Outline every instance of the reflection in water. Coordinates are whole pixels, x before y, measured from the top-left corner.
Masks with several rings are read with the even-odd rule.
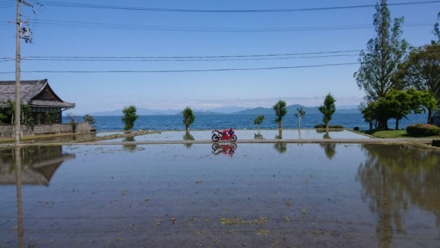
[[[75,141],[88,140],[93,140],[96,138],[97,134],[98,133],[88,133],[84,134],[79,134],[65,135],[47,138],[48,139],[40,139],[39,138],[38,143],[48,143],[67,142]],[[27,143],[27,141],[24,141],[24,143]],[[31,140],[30,143],[33,143]]]
[[[191,141],[195,139],[194,138],[190,133],[185,133],[183,136],[183,140],[187,141]],[[184,146],[189,149],[194,144],[191,142],[187,143],[184,143]]]
[[[14,175],[16,159],[21,159],[21,183],[28,185],[44,185],[48,186],[51,178],[57,169],[64,161],[75,157],[75,154],[63,154],[62,150],[62,146],[30,146],[21,148],[21,156],[16,156],[13,149],[0,150],[0,185],[12,185],[16,183],[15,175]]]
[[[22,248],[23,246],[24,248],[23,235],[23,213],[22,200],[21,179],[21,160],[20,147],[17,147],[13,150],[15,150],[15,157],[16,185],[17,207],[17,216],[18,238],[18,247]]]
[[[16,184],[17,218],[18,247],[24,247],[23,211],[22,198],[22,184],[31,185],[44,185],[48,186],[51,179],[57,169],[64,161],[75,157],[75,155],[62,153],[62,146],[32,146],[23,148],[17,147],[13,149],[0,150],[0,185]]]
[[[287,150],[287,144],[283,142],[278,142],[274,144],[274,149],[276,150],[281,154],[286,152]]]
[[[0,207],[0,247],[17,247],[20,242],[24,242],[24,247],[141,247],[149,241],[152,247],[211,247],[216,246],[233,247],[246,241],[248,247],[269,247],[274,244],[286,247],[439,247],[440,203],[438,196],[440,192],[440,154],[401,146],[371,145],[336,145],[337,152],[331,161],[323,158],[322,147],[317,144],[292,145],[281,155],[272,148],[275,144],[240,144],[242,152],[230,158],[227,151],[233,149],[232,143],[194,144],[190,151],[180,144],[166,145],[149,145],[145,152],[126,153],[120,146],[70,146],[71,150],[75,149],[77,160],[57,171],[57,179],[51,181],[51,188],[23,186],[23,205],[21,205],[20,185],[13,187],[18,180],[24,181],[24,171],[34,169],[34,163],[23,164],[23,160],[43,164],[43,160],[36,160],[38,152],[55,155],[45,159],[54,161],[63,155],[60,147],[32,148],[33,152],[21,150],[21,157],[12,149],[0,151],[1,178],[10,173],[15,179],[8,185],[0,188],[0,194],[3,198]],[[223,144],[230,147],[220,152],[218,156],[208,155],[211,144],[216,152]],[[234,225],[223,224],[220,218],[231,221]],[[21,158],[21,166],[16,167],[16,158]],[[126,158],[130,159],[130,169],[126,165]],[[24,230],[24,237],[20,240],[20,230]],[[21,211],[24,219],[20,227]],[[138,145],[138,150],[146,145]]]
[[[235,143],[220,143],[222,144],[217,143],[213,143],[211,147],[212,147],[212,154],[217,155],[222,153],[231,157],[233,156],[237,148],[237,144]]]
[[[135,139],[134,136],[130,136],[125,138],[124,138],[123,142],[130,142],[128,143],[124,143],[123,146],[123,150],[131,152],[134,152],[136,149],[136,143],[134,143]]]
[[[378,247],[390,247],[393,239],[393,234],[404,234],[406,233],[401,214],[409,209],[409,205],[416,205],[421,208],[433,213],[436,217],[436,226],[440,228],[440,210],[438,197],[440,194],[440,154],[429,151],[422,151],[408,147],[400,146],[399,152],[396,152],[396,146],[364,145],[363,148],[366,154],[366,161],[360,164],[356,179],[362,184],[362,198],[365,202],[369,202],[370,210],[378,215],[376,230],[376,235],[378,242]]]
[[[323,148],[324,148],[325,153],[328,159],[330,160],[335,156],[336,152],[336,144],[334,143],[324,143],[319,145]]]

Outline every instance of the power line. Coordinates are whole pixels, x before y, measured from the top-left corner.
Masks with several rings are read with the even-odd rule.
[[[219,61],[235,61],[258,60],[280,60],[312,58],[352,57],[359,56],[360,50],[338,50],[334,51],[305,52],[299,53],[280,53],[258,54],[221,55],[188,56],[31,56],[23,57],[22,60],[31,61],[54,61],[79,62],[77,61],[86,62],[178,62]],[[14,61],[14,57],[0,57],[0,62]],[[419,45],[418,47],[414,47],[414,49],[419,49],[424,47]],[[431,52],[440,52],[440,50],[434,50]]]
[[[299,57],[295,56],[277,57],[253,58],[247,58],[213,59],[153,59],[143,58],[145,59],[137,58],[66,58],[22,58],[22,60],[31,61],[54,61],[77,62],[128,62],[189,62],[208,62],[231,61],[254,61],[277,60],[285,60],[300,59],[317,58],[340,57],[348,57],[359,56],[359,54],[344,54],[340,55],[326,55],[304,56]]]
[[[295,27],[283,27],[265,28],[261,27],[251,28],[235,28],[195,27],[162,26],[131,25],[125,24],[97,23],[95,22],[77,22],[53,20],[30,20],[34,24],[38,24],[48,26],[55,26],[85,28],[113,29],[134,30],[142,30],[165,31],[194,32],[288,32],[311,31],[336,30],[348,30],[369,29],[373,28],[371,24],[359,25],[335,26]],[[432,26],[433,22],[414,22],[412,23],[406,23],[402,26],[414,27],[423,26]]]
[[[44,1],[43,4],[47,6],[61,7],[80,8],[104,9],[119,10],[141,11],[158,12],[170,12],[193,13],[262,13],[285,12],[296,12],[313,11],[336,10],[347,9],[364,8],[368,8],[375,7],[375,4],[359,5],[351,5],[343,6],[327,7],[307,8],[285,9],[241,9],[243,10],[233,9],[218,10],[212,9],[182,9],[160,8],[133,7],[129,6],[106,5],[98,4],[93,4],[73,3],[53,1]],[[440,0],[433,0],[431,1],[420,1],[408,2],[392,3],[386,4],[389,6],[403,6],[416,5],[427,4],[440,3]]]
[[[22,73],[53,73],[82,74],[105,73],[180,73],[203,72],[216,72],[239,71],[249,71],[272,70],[295,69],[323,67],[340,66],[359,64],[359,62],[348,62],[346,63],[323,64],[313,65],[289,66],[267,67],[240,68],[225,68],[203,69],[186,69],[164,70],[58,70],[60,71],[49,70],[22,71]],[[9,74],[13,72],[0,72],[0,74]]]
[[[325,57],[342,56],[347,56],[357,55],[360,50],[338,50],[336,51],[303,52],[301,53],[280,53],[258,54],[221,55],[190,56],[29,56],[22,58],[26,60],[38,60],[61,61],[141,61],[145,60],[172,61],[193,61],[215,60],[244,59],[262,59],[293,58]],[[0,60],[12,60],[12,58],[4,57],[5,58],[0,58]]]
[[[0,1],[0,8],[4,8],[15,7],[17,3],[16,1]]]
[[[304,52],[298,53],[280,53],[258,54],[219,55],[188,56],[30,56],[22,57],[22,60],[31,61],[75,61],[98,62],[102,61],[109,62],[117,62],[121,61],[134,62],[145,62],[143,61],[159,62],[166,61],[164,62],[195,61],[193,62],[202,61],[224,61],[247,60],[275,60],[312,58],[337,57],[344,57],[359,56],[360,50],[337,50],[333,51]],[[6,62],[16,60],[12,57],[0,57],[0,62]],[[425,46],[418,46],[413,49],[419,49]],[[430,52],[440,52],[440,50],[434,50]]]

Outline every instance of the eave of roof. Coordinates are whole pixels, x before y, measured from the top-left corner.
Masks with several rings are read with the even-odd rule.
[[[55,107],[68,108],[72,108],[76,105],[75,104],[66,102],[61,102],[49,100],[32,100],[27,104],[32,107]]]

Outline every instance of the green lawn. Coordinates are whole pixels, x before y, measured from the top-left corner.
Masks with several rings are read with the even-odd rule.
[[[392,138],[407,137],[408,135],[406,131],[407,130],[392,130],[374,131],[367,130],[369,131],[364,131],[364,133],[371,135],[378,138]]]

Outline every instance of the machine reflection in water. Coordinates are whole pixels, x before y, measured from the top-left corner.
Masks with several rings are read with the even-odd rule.
[[[237,148],[237,144],[235,143],[213,143],[212,146],[212,154],[216,155],[221,154],[227,155],[231,157],[233,156]]]

